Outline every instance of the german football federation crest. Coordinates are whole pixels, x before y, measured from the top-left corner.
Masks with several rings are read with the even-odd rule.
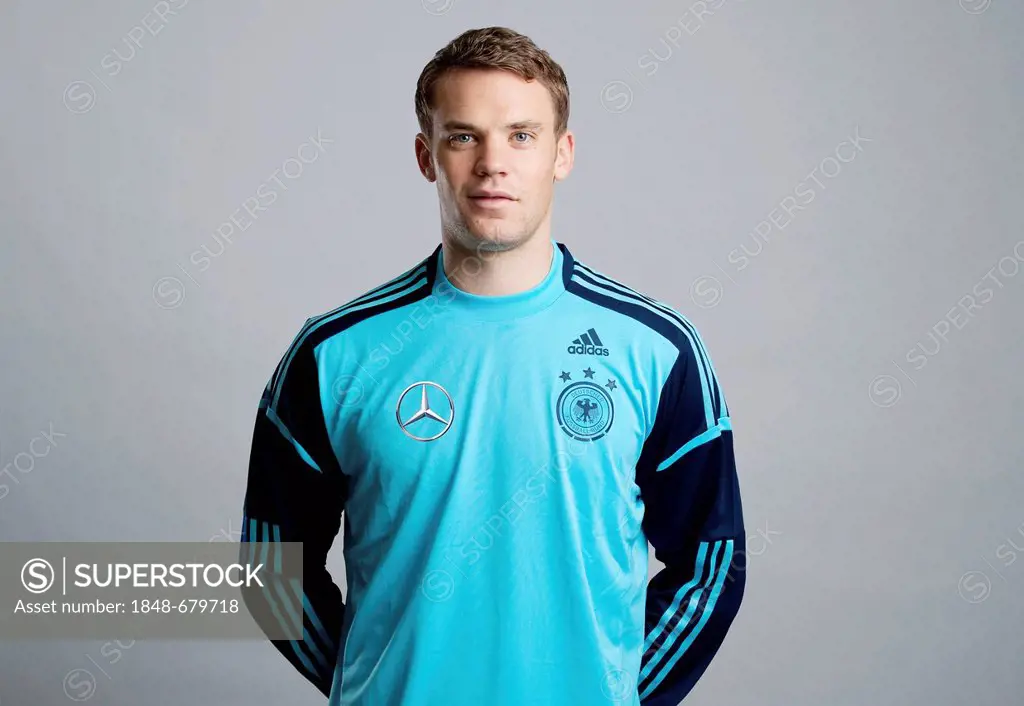
[[[614,405],[611,393],[617,386],[615,380],[610,378],[604,386],[592,381],[596,373],[589,367],[583,371],[584,380],[572,382],[572,374],[563,371],[559,377],[566,384],[557,399],[555,410],[559,425],[570,437],[582,441],[594,441],[601,438],[610,430],[614,417]]]

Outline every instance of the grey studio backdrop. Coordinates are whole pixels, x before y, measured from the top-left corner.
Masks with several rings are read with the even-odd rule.
[[[414,168],[412,95],[418,72],[436,49],[465,29],[501,23],[527,33],[562,63],[570,79],[577,159],[571,179],[557,187],[553,232],[586,263],[677,307],[698,326],[711,352],[732,410],[748,537],[746,598],[726,642],[686,703],[791,706],[1010,704],[1020,699],[1024,525],[1021,437],[1024,232],[1021,222],[1024,5],[1008,0],[583,2],[408,1],[399,3],[116,0],[101,4],[4,2],[0,24],[0,110],[3,344],[0,348],[0,539],[7,541],[237,541],[249,443],[259,396],[279,357],[307,316],[327,311],[396,275],[429,252],[439,239],[436,194]],[[88,704],[317,705],[324,699],[265,642],[138,642],[23,641],[0,643],[0,706]],[[343,586],[341,542],[328,565]],[[254,197],[266,208],[251,219],[243,206]]]

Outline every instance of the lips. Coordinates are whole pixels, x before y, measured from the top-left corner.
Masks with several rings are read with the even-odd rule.
[[[470,194],[470,198],[477,200],[515,200],[511,195],[506,192],[500,191],[478,191]]]

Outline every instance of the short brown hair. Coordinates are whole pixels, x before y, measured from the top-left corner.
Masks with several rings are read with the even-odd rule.
[[[439,50],[423,69],[417,82],[415,97],[415,112],[421,131],[429,138],[432,134],[432,110],[434,106],[434,88],[438,80],[449,70],[465,68],[499,69],[512,72],[527,80],[538,80],[548,88],[554,102],[556,138],[561,136],[567,128],[569,115],[569,87],[564,71],[547,52],[539,48],[529,37],[504,27],[490,27],[467,30]]]

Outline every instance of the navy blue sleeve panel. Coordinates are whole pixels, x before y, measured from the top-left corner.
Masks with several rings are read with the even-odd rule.
[[[303,542],[303,584],[273,575],[271,563],[263,571],[270,571],[267,592],[243,595],[246,600],[266,601],[268,612],[297,631],[301,625],[302,640],[271,640],[277,650],[325,695],[329,697],[339,653],[339,640],[345,608],[340,590],[326,568],[326,557],[340,528],[348,486],[329,441],[321,405],[317,366],[312,349],[302,342],[301,333],[277,369],[261,400],[253,433],[244,506],[242,542]]]
[[[731,420],[714,370],[698,335],[692,330],[679,344],[680,353],[663,387],[654,424],[637,463],[637,482],[645,507],[643,530],[665,568],[649,581],[646,605],[646,638],[637,687],[643,706],[677,706],[692,689],[720,647],[741,603],[745,582],[745,563],[733,560],[745,550],[741,502],[733,448]]]

